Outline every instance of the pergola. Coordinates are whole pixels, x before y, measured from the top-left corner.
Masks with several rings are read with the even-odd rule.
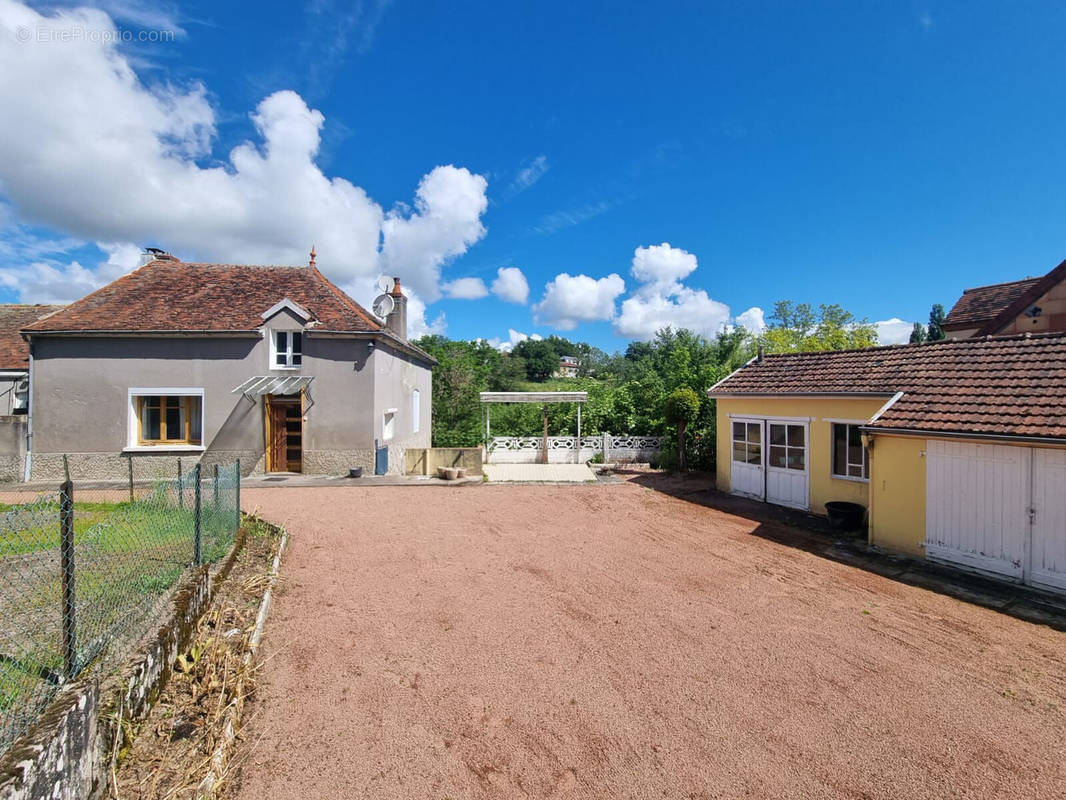
[[[543,427],[541,463],[548,463],[548,422],[547,405],[554,403],[577,403],[577,442],[575,450],[575,458],[580,458],[581,438],[581,404],[586,403],[589,395],[585,391],[559,392],[480,392],[480,402],[486,405],[486,445],[491,439],[491,403],[532,403],[541,404],[543,408]]]

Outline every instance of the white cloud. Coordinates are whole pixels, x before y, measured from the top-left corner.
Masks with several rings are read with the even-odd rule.
[[[563,330],[572,330],[580,322],[607,320],[613,319],[615,315],[615,301],[625,290],[625,281],[618,275],[613,273],[603,278],[597,279],[581,274],[574,276],[562,272],[546,285],[543,299],[533,307],[536,321]]]
[[[518,344],[523,341],[529,340],[534,341],[540,341],[544,338],[536,333],[527,335],[514,329],[508,329],[508,340],[505,341],[498,337],[494,337],[486,341],[489,345],[498,349],[502,352],[509,352]]]
[[[738,315],[735,320],[736,324],[744,328],[754,334],[761,334],[766,328],[764,313],[763,309],[759,307],[752,307]]]
[[[661,244],[635,248],[631,272],[639,282],[653,288],[658,287],[667,287],[679,282],[696,270],[698,264],[696,256],[680,248],[675,248],[665,242]]]
[[[637,293],[623,302],[620,314],[615,324],[615,331],[624,336],[645,340],[653,338],[656,331],[667,326],[675,328],[687,328],[706,336],[714,336],[731,321],[730,308],[722,302],[711,299],[703,289],[697,290],[677,285],[669,294],[662,295]]]
[[[505,302],[515,303],[524,305],[528,301],[529,291],[529,284],[521,269],[516,267],[502,267],[497,270],[497,277],[493,282],[491,286],[492,293]]]
[[[279,91],[263,99],[252,116],[258,141],[241,143],[222,159],[212,153],[217,120],[204,84],[145,84],[113,40],[19,43],[18,28],[115,29],[110,17],[96,9],[61,9],[44,14],[9,0],[0,0],[0,105],[18,110],[18,124],[0,125],[0,186],[20,221],[50,228],[86,242],[133,242],[165,246],[181,258],[246,263],[305,263],[311,243],[316,244],[320,269],[344,287],[384,272],[399,276],[427,302],[439,298],[440,268],[486,234],[481,218],[487,206],[486,179],[458,166],[438,166],[426,174],[415,193],[413,208],[401,205],[387,213],[361,188],[342,177],[327,177],[316,163],[324,117],[293,91]],[[26,270],[22,299],[30,299],[42,274],[61,281],[67,272],[73,285],[100,285],[112,275],[111,266],[87,267],[68,258],[65,264],[47,260]]]
[[[706,336],[713,336],[731,323],[731,313],[728,306],[709,297],[705,290],[689,288],[680,282],[698,268],[697,257],[690,252],[664,244],[635,248],[631,271],[640,284],[630,297],[623,301],[620,314],[615,322],[615,332],[623,336],[645,340],[653,338],[656,332],[664,327],[687,328]]]
[[[452,299],[479,299],[488,296],[489,292],[482,279],[474,277],[464,277],[445,283],[441,287],[445,296]]]
[[[616,204],[605,200],[572,209],[555,212],[542,217],[538,225],[533,229],[535,233],[551,234],[569,227],[575,226],[609,211]]]
[[[909,342],[909,338],[913,329],[913,322],[907,322],[897,318],[892,318],[874,323],[877,333],[878,343],[882,345],[900,344]]]
[[[550,167],[546,156],[542,154],[532,160],[529,164],[518,171],[509,188],[509,193],[513,195],[525,190],[540,180]]]
[[[463,253],[487,232],[480,219],[487,207],[487,179],[466,169],[450,165],[437,167],[422,180],[417,190],[414,211],[403,205],[388,213],[383,223],[384,243],[381,255],[384,269],[388,274],[412,276],[404,279],[430,301],[439,298],[438,284],[441,266],[451,259]]]

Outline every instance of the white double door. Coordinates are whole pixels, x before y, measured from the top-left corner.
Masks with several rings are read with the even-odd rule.
[[[809,429],[807,421],[758,418],[732,418],[731,423],[731,484],[733,493],[799,509],[809,510]]]
[[[1066,451],[1024,447],[929,440],[927,446],[926,552],[930,557],[1005,576],[1047,588],[1066,590]]]

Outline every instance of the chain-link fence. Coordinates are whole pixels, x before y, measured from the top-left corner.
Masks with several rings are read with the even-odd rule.
[[[175,478],[135,486],[131,476],[128,486],[64,481],[56,490],[23,502],[0,503],[0,754],[34,722],[62,684],[91,668],[123,658],[157,619],[158,606],[190,566],[217,561],[229,551],[239,527],[240,463],[182,471],[179,460]]]

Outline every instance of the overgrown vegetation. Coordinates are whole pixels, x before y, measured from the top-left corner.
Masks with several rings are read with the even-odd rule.
[[[478,398],[481,391],[588,391],[588,402],[582,409],[582,432],[591,435],[604,433],[665,436],[662,466],[668,468],[687,467],[708,470],[715,468],[715,406],[705,390],[753,357],[760,346],[767,353],[812,351],[874,346],[877,330],[866,320],[859,320],[838,305],[822,305],[816,310],[806,303],[778,302],[765,330],[756,336],[739,327],[708,338],[686,329],[662,328],[650,342],[632,341],[623,352],[610,355],[586,343],[574,342],[558,336],[521,342],[506,354],[481,341],[458,341],[439,336],[424,337],[416,343],[440,361],[433,374],[433,445],[440,447],[476,446],[485,440],[485,409]],[[497,405],[492,408],[492,435],[535,436],[542,434],[542,408],[535,404]],[[576,430],[576,408],[568,403],[548,406],[549,435],[573,435]],[[557,377],[562,355],[577,358],[577,378]],[[679,417],[669,411],[684,412],[684,453],[679,448]],[[670,406],[669,398],[684,390],[684,408]]]

